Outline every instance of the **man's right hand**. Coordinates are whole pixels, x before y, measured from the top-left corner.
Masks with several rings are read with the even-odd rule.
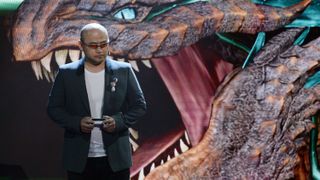
[[[91,117],[83,117],[80,122],[80,127],[82,132],[85,133],[91,133],[91,132],[94,127],[94,122]]]

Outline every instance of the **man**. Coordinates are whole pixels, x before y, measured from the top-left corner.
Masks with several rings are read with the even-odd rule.
[[[64,140],[63,162],[68,174],[68,179],[124,179],[128,180],[130,173],[129,169],[132,164],[131,155],[131,146],[129,142],[129,135],[128,128],[138,120],[146,111],[146,103],[142,91],[132,70],[130,64],[113,60],[107,56],[109,39],[107,30],[100,24],[92,23],[83,27],[80,33],[80,44],[85,55],[79,61],[64,65],[60,67],[53,86],[49,96],[49,101],[47,109],[49,115],[57,124],[65,129]]]

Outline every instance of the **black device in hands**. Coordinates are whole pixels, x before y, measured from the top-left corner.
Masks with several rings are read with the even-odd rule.
[[[101,127],[103,123],[103,121],[106,119],[102,118],[92,118],[92,119],[94,122],[94,127]]]

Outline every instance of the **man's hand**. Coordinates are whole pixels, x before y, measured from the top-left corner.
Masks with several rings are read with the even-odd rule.
[[[109,116],[103,116],[105,120],[103,122],[103,127],[102,127],[104,131],[109,132],[109,133],[114,132],[116,126],[114,118],[113,118]]]
[[[80,122],[80,127],[82,132],[85,133],[91,133],[91,132],[94,127],[94,122],[91,117],[83,117]]]

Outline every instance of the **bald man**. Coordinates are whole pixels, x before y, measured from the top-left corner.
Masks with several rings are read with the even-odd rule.
[[[50,118],[65,130],[64,136],[63,163],[68,175],[68,179],[72,180],[95,179],[115,179],[128,180],[130,175],[130,168],[132,164],[131,155],[131,146],[129,142],[129,135],[128,128],[136,122],[146,112],[146,103],[141,88],[129,63],[115,61],[108,57],[108,53],[109,37],[106,28],[96,22],[83,27],[80,33],[80,44],[85,55],[78,61],[60,66],[59,70],[49,96],[47,111]]]

